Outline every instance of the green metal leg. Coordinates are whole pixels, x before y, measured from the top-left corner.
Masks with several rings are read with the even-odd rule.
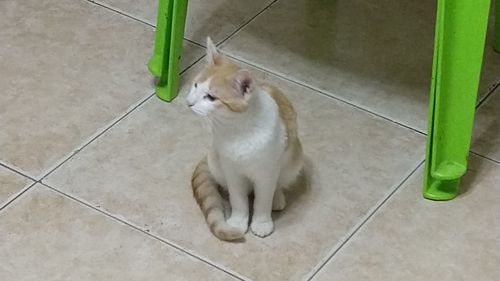
[[[148,64],[149,69],[153,75],[159,78],[156,88],[156,93],[159,98],[166,101],[172,101],[177,95],[179,82],[180,64],[182,49],[185,21],[188,0],[159,0],[156,34],[154,52]]]
[[[424,197],[433,200],[451,200],[458,194],[459,181],[466,171],[477,94],[485,41],[490,3],[490,0],[438,0],[438,9],[436,23],[435,43],[430,101],[429,121],[426,166],[424,185]]]
[[[495,23],[494,32],[495,36],[494,41],[494,47],[496,51],[500,53],[500,0],[497,0],[495,4]]]

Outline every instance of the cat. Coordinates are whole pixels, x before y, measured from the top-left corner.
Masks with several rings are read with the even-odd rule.
[[[206,66],[194,79],[187,100],[189,108],[197,114],[207,119],[212,131],[212,145],[208,154],[196,167],[191,182],[194,196],[201,208],[211,232],[221,240],[235,240],[242,239],[248,230],[249,220],[249,194],[254,191],[253,212],[250,228],[253,234],[259,237],[269,236],[274,230],[274,224],[271,216],[272,210],[282,210],[286,207],[285,189],[295,182],[303,167],[303,153],[297,130],[296,113],[292,105],[280,90],[275,87],[258,81],[249,70],[240,68],[227,57],[222,55],[208,36],[207,41]],[[228,191],[231,210],[229,220],[225,221],[223,200],[218,190],[219,186]]]

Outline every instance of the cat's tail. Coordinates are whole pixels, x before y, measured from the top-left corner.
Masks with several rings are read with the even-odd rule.
[[[218,185],[211,175],[208,165],[206,157],[200,161],[193,173],[191,182],[192,184],[193,194],[205,217],[207,223],[212,233],[221,240],[226,240],[228,241],[241,239],[244,237],[244,233],[228,224],[225,219],[224,214],[224,210],[223,199],[218,190]]]

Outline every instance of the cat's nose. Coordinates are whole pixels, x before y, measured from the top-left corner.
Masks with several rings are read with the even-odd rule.
[[[186,100],[186,104],[187,102],[188,107],[191,107],[195,105],[196,101],[195,97],[190,93],[187,97]]]

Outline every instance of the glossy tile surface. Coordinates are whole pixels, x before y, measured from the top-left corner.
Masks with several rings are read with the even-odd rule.
[[[379,201],[413,169],[422,157],[425,137],[297,85],[263,73],[257,73],[259,77],[279,86],[290,98],[295,105],[299,115],[300,131],[304,148],[311,164],[306,178],[294,195],[290,207],[281,215],[276,214],[276,233],[265,239],[257,239],[248,234],[246,243],[234,244],[220,242],[211,235],[193,198],[189,184],[192,171],[197,162],[204,154],[209,140],[200,120],[189,111],[185,104],[186,82],[180,98],[168,105],[153,99],[127,117],[118,125],[47,178],[47,183],[112,213],[179,245],[255,280],[298,280],[310,271],[346,234]],[[197,71],[193,68],[186,76],[191,76]]]
[[[473,133],[472,146],[473,151],[493,159],[500,163],[500,88],[497,88],[479,109],[476,115],[475,124]]]
[[[2,89],[0,105],[0,159],[7,164],[18,168],[33,177],[39,177],[112,121],[125,113],[128,109],[153,92],[153,80],[147,69],[146,64],[152,49],[153,29],[149,27],[85,1],[57,0],[38,1],[34,0],[20,1],[7,0],[0,2],[2,12],[0,38],[2,45],[0,49],[0,83]],[[198,48],[188,44],[185,49],[185,59],[192,62],[201,55]]]
[[[453,201],[443,202],[434,202],[423,199],[421,195],[421,171],[399,190],[379,211],[337,254],[313,280],[343,281],[366,280],[380,281],[403,280],[447,281],[458,280],[477,280],[492,281],[497,280],[500,273],[500,220],[498,216],[500,209],[498,202],[500,195],[500,165],[484,159],[472,156],[469,170],[462,183],[463,193]]]
[[[26,187],[33,182],[32,181],[0,165],[0,209],[6,203],[14,197]]]
[[[54,192],[38,184],[0,214],[0,255],[2,259],[0,266],[0,279],[6,281],[27,280],[107,280],[111,281],[134,280],[234,280],[227,275],[161,242],[101,214]]]
[[[255,0],[251,1],[239,0],[188,0],[188,10],[186,22],[185,37],[198,43],[205,45],[207,35],[211,36],[214,42],[219,42],[229,36],[272,2],[272,0]],[[128,14],[134,17],[156,26],[158,0],[98,0],[98,2]]]
[[[421,194],[421,169],[407,179],[424,158],[425,136],[415,130],[425,131],[433,44],[435,1],[297,0],[190,0],[182,61],[182,87],[179,98],[168,104],[153,96],[154,86],[146,65],[153,48],[154,25],[158,0],[46,0],[0,1],[0,249],[0,281],[45,280],[306,280],[310,277],[327,281],[474,280],[498,280],[500,220],[498,216],[500,177],[499,165],[472,154],[468,174],[462,183],[463,194],[451,202],[423,201]],[[195,63],[205,51],[195,43],[204,44],[208,34],[218,43],[232,35],[222,46],[223,51],[262,70],[249,67],[259,79],[279,86],[298,110],[300,134],[307,158],[305,175],[287,196],[288,208],[274,214],[276,232],[262,240],[248,233],[242,243],[223,243],[211,235],[191,192],[190,177],[195,166],[205,153],[210,142],[207,126],[187,108],[185,98],[189,82],[204,62]],[[477,114],[472,148],[475,153],[500,162],[500,87],[482,105]],[[500,78],[500,55],[493,53],[489,35],[485,52],[480,97],[484,96]],[[41,180],[52,189],[27,179],[22,174]]]
[[[241,59],[315,88],[359,106],[424,132],[427,125],[427,112],[431,73],[436,1],[402,1],[396,0],[370,1],[360,0],[354,1],[290,0],[278,2],[259,16],[225,44],[223,49]],[[480,91],[481,96],[487,93],[489,87],[492,83],[500,82],[500,55],[493,52],[490,39],[486,51],[482,85]]]

